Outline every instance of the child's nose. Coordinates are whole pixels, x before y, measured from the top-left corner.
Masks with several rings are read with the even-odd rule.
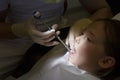
[[[79,44],[80,42],[80,37],[76,37],[76,41],[75,42]]]

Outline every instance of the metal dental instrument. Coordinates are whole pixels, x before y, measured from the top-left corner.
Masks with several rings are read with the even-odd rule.
[[[55,33],[55,36],[66,49],[70,52],[70,48],[65,44],[59,36]],[[36,12],[35,11],[33,15],[35,19],[40,19],[41,18],[41,14],[37,11]],[[47,22],[46,24],[43,20],[42,22],[48,29],[49,30],[53,29],[47,25]]]

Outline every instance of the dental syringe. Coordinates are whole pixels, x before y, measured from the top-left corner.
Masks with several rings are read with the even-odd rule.
[[[62,40],[56,33],[55,31],[55,36],[64,47],[70,52],[70,49]],[[33,13],[34,18],[38,20],[42,19],[41,18],[41,16],[40,12],[36,11]],[[41,21],[48,29],[49,30],[53,29],[47,25],[47,23],[41,20]]]

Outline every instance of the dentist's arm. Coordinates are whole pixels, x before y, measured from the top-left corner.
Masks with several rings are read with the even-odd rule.
[[[91,20],[94,20],[102,18],[111,18],[112,16],[112,14],[111,9],[109,5],[106,1],[107,0],[79,0],[83,7],[91,14],[90,17]]]

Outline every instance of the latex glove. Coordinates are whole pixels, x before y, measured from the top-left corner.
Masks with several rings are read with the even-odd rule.
[[[53,41],[54,38],[55,40],[55,33],[58,35],[60,34],[60,31],[55,32],[55,29],[56,29],[58,25],[56,24],[55,23],[52,27],[52,29],[44,32],[41,32],[37,29],[36,28],[34,25],[31,25],[29,30],[29,34],[34,42],[35,42],[42,45],[47,46],[53,46],[59,44],[59,42],[57,41]]]
[[[57,29],[57,24],[53,25],[51,30],[50,31],[42,32],[35,27],[34,22],[34,18],[32,18],[27,21],[23,23],[21,23],[13,24],[11,28],[12,28],[12,31],[14,34],[15,35],[18,37],[28,37],[34,41],[36,43],[46,46],[51,46],[56,45],[59,43],[56,41],[51,41],[56,37],[54,35],[56,27]],[[61,32],[58,31],[55,33],[59,34]]]
[[[66,39],[66,44],[71,48],[69,49],[73,49],[75,40],[76,37],[79,36],[80,32],[87,26],[92,22],[90,19],[85,18],[85,19],[78,20],[71,28],[68,35]]]

